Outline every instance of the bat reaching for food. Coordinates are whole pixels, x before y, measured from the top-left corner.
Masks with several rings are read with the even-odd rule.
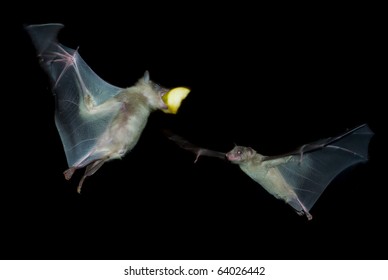
[[[176,143],[182,148],[190,151],[196,154],[196,162],[200,156],[208,156],[226,159],[232,163],[236,164],[250,177],[276,198],[283,200],[295,209],[299,215],[306,215],[309,221],[313,218],[309,211],[325,189],[334,178],[345,169],[357,163],[368,161],[368,146],[373,133],[368,126],[364,124],[338,136],[320,140],[309,144],[304,145],[292,152],[278,156],[265,156],[258,153],[250,147],[236,146],[228,153],[223,153],[202,148],[195,146],[183,138],[168,131],[164,131],[168,138]]]
[[[55,120],[64,148],[69,168],[64,172],[65,178],[69,181],[76,169],[87,168],[77,187],[79,193],[86,177],[93,175],[105,162],[123,157],[128,151],[132,150],[138,141],[151,112],[159,109],[167,113],[176,113],[182,100],[187,96],[190,90],[186,88],[176,88],[169,90],[151,81],[148,72],[133,86],[128,88],[122,88],[111,85],[100,78],[84,61],[76,50],[69,48],[57,42],[57,33],[63,28],[63,24],[44,24],[40,25],[32,25],[25,27],[37,50],[39,60],[42,67],[49,75],[56,102]]]

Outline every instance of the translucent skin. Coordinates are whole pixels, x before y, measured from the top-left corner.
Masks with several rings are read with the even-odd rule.
[[[161,98],[168,90],[151,81],[148,72],[133,86],[128,88],[122,88],[111,85],[103,80],[89,67],[76,50],[72,49],[61,44],[57,40],[58,33],[64,26],[60,24],[27,25],[26,30],[29,34],[36,48],[41,66],[49,76],[56,101],[55,121],[64,147],[69,168],[64,173],[66,179],[70,179],[76,169],[86,167],[86,171],[79,184],[78,189],[79,193],[86,177],[94,174],[105,162],[122,157],[136,145],[152,111],[169,109]]]

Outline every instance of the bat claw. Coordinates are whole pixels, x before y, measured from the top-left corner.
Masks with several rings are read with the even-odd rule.
[[[294,211],[300,216],[304,215],[304,212],[302,211],[296,211],[298,210]]]
[[[312,220],[313,216],[307,211],[307,213],[305,210],[302,210],[298,211],[294,211],[300,216],[306,215],[304,216],[306,216],[308,220]]]

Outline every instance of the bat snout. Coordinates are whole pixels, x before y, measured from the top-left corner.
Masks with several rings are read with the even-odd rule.
[[[232,153],[226,153],[225,156],[227,160],[232,161],[237,161],[240,159],[237,157]]]

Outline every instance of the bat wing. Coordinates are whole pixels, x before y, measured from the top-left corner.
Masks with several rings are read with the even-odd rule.
[[[195,162],[197,162],[198,158],[201,156],[206,156],[219,158],[224,159],[226,159],[225,154],[225,153],[220,152],[202,148],[195,145],[191,143],[182,137],[171,132],[172,131],[164,130],[163,132],[167,137],[169,139],[177,144],[178,146],[195,154],[196,156]]]
[[[55,121],[60,134],[66,155],[69,167],[77,165],[84,166],[98,158],[98,154],[93,154],[93,150],[99,138],[109,125],[119,109],[117,104],[112,104],[112,106],[107,106],[110,100],[123,89],[113,86],[103,80],[97,75],[93,71],[85,62],[76,50],[67,47],[57,42],[57,34],[64,26],[60,24],[27,25],[26,29],[30,36],[36,48],[41,65],[48,75],[49,75],[56,101]]]
[[[292,155],[291,159],[282,164],[278,165],[278,168],[284,178],[293,189],[301,202],[307,210],[311,209],[319,197],[331,181],[340,173],[347,168],[358,163],[368,161],[368,146],[373,133],[368,126],[364,124],[345,133],[336,137],[329,138],[305,145],[293,152],[284,156]],[[301,211],[300,206],[291,204],[297,211]],[[267,157],[268,161],[275,159],[277,157]]]

